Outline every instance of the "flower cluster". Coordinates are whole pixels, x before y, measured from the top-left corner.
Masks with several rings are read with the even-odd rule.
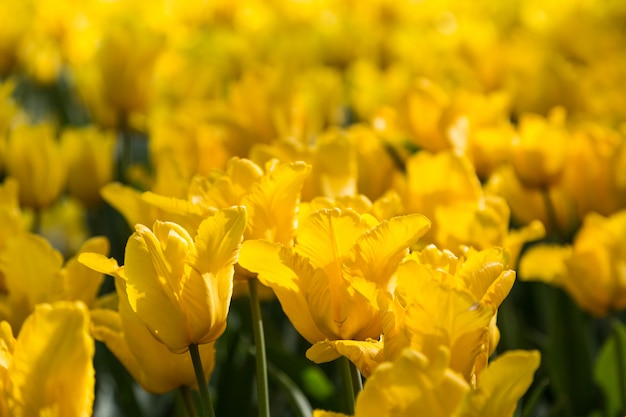
[[[626,8],[620,2],[498,1],[278,0],[204,1],[2,0],[0,15],[7,17],[0,30],[0,415],[104,415],[107,407],[117,414],[159,415],[166,406],[194,416],[197,408],[211,415],[267,415],[338,416],[474,416],[552,415],[624,415],[626,408],[626,331],[621,323],[626,306],[626,97],[620,89],[626,76]],[[99,358],[95,340],[109,356]],[[120,398],[126,385],[131,401]]]

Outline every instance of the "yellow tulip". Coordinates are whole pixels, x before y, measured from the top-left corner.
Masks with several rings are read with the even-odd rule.
[[[7,171],[9,175],[17,179],[20,185],[20,201],[22,205],[34,208],[43,208],[49,206],[58,198],[66,183],[66,173],[67,169],[62,158],[61,150],[54,136],[54,129],[51,123],[36,125],[20,125],[13,130],[9,138],[7,149]]]
[[[5,19],[6,27],[0,33],[0,77],[4,77],[11,73],[17,61],[18,48],[24,38],[26,38],[28,33],[33,11],[29,3],[19,0],[12,0],[1,3],[2,8],[1,13],[5,16],[11,16],[11,19]]]
[[[401,213],[401,201],[399,196],[394,191],[390,191],[372,203],[369,198],[362,194],[351,196],[340,197],[333,199],[325,197],[317,197],[309,202],[300,202],[298,209],[298,222],[301,223],[307,217],[318,210],[334,208],[345,209],[352,209],[361,214],[370,214],[380,221],[387,220]]]
[[[505,352],[490,363],[487,369],[483,372],[478,380],[476,389],[470,390],[465,396],[455,413],[455,417],[513,417],[518,401],[527,390],[533,381],[533,376],[540,363],[540,355],[538,351],[526,351],[516,350]]]
[[[568,135],[563,126],[565,114],[563,108],[555,108],[547,119],[538,115],[530,114],[523,114],[520,121],[519,134],[512,140],[511,153],[511,162],[521,183],[528,187],[542,188],[554,185],[561,176],[565,163],[566,148],[568,141]]]
[[[126,278],[123,271],[116,262],[96,253],[86,253],[80,256],[80,262],[99,273],[114,276],[118,303],[116,311],[112,309],[99,308],[91,310],[91,330],[93,337],[104,343],[126,368],[137,382],[148,392],[157,393],[164,393],[182,386],[188,386],[197,390],[197,381],[190,356],[173,353],[162,343],[155,338],[130,306],[126,291]],[[212,372],[215,360],[215,352],[214,343],[199,345],[204,374],[208,381]]]
[[[624,175],[624,165],[626,154],[626,135],[613,130],[595,125],[591,125],[582,128],[574,132],[568,143],[566,161],[562,177],[562,187],[571,198],[575,201],[578,218],[582,219],[587,213],[594,212],[607,216],[620,209],[626,207],[626,183],[620,184],[619,175]]]
[[[90,206],[96,205],[101,201],[100,188],[111,181],[113,176],[115,136],[112,132],[102,132],[93,127],[78,129],[66,129],[61,136],[61,146],[68,168],[68,192],[79,198],[85,205]]]
[[[89,317],[87,307],[82,302],[59,302],[51,304],[39,304],[33,313],[26,321],[15,341],[11,334],[9,325],[5,322],[1,323],[0,340],[1,349],[0,372],[3,377],[3,393],[2,397],[6,398],[6,408],[11,416],[24,417],[36,415],[81,416],[91,415],[94,397],[95,374],[92,362],[95,349],[94,342],[88,333]]]
[[[424,151],[420,151],[409,158],[406,164],[406,178],[402,178],[395,187],[402,198],[404,210],[408,213],[422,213],[433,221],[433,227],[426,237],[431,243],[437,234],[436,210],[440,207],[444,207],[465,202],[477,204],[483,193],[479,180],[468,158],[450,151],[446,151],[435,154]]]
[[[277,159],[281,161],[303,161],[312,166],[311,174],[307,179],[302,188],[302,200],[307,201],[319,196],[334,198],[346,196],[354,196],[357,192],[357,182],[358,170],[357,149],[354,142],[356,138],[351,139],[341,130],[334,128],[319,135],[312,147],[286,139],[277,141],[271,145],[260,144],[252,148],[250,152],[250,159],[259,164],[264,164],[273,159]]]
[[[375,300],[370,299],[355,291],[353,284],[357,281],[363,281],[372,286],[387,289],[391,284],[392,276],[410,246],[425,233],[429,226],[429,221],[419,214],[395,217],[387,221],[379,222],[369,215],[360,215],[352,210],[325,209],[314,213],[304,220],[297,232],[295,246],[289,247],[264,241],[246,241],[242,246],[239,262],[241,266],[257,274],[260,282],[273,289],[286,314],[300,334],[312,344],[326,340],[365,340],[369,338],[378,339],[381,333],[381,325]]]
[[[186,352],[190,344],[204,344],[213,342],[224,332],[232,293],[234,268],[246,223],[246,211],[242,206],[218,211],[201,223],[195,239],[182,227],[174,223],[156,221],[152,230],[143,225],[137,225],[135,233],[128,240],[125,253],[125,262],[122,275],[126,281],[126,295],[132,310],[146,326],[154,337],[166,345],[169,350],[175,353]]]
[[[401,109],[405,115],[407,127],[410,135],[410,139],[415,145],[432,152],[437,152],[454,148],[454,142],[450,136],[448,130],[453,121],[449,97],[437,83],[424,77],[415,81],[401,105]]]
[[[419,352],[411,349],[406,349],[392,362],[385,362],[379,366],[368,380],[356,401],[355,417],[409,417],[420,416],[443,417],[512,417],[518,401],[531,384],[534,373],[539,366],[540,356],[537,351],[508,351],[493,361],[478,382],[478,386],[474,388],[458,374],[449,368],[450,354],[446,348],[440,348],[434,358],[428,358]],[[313,417],[348,417],[343,414],[319,410],[314,410]]]
[[[209,177],[196,176],[189,185],[188,199],[179,199],[150,192],[143,193],[140,201],[132,201],[132,191],[128,191],[124,201],[115,193],[119,186],[109,190],[105,187],[106,192],[105,199],[112,202],[125,213],[128,220],[146,218],[145,209],[153,215],[159,213],[161,219],[167,219],[179,223],[189,230],[195,230],[204,217],[210,215],[218,208],[225,208],[235,205],[245,206],[247,213],[247,225],[245,233],[246,239],[265,239],[290,244],[293,239],[297,206],[303,181],[310,172],[310,166],[302,162],[288,163],[278,163],[277,159],[267,163],[265,171],[248,159],[232,158],[228,163],[225,171],[215,170]],[[123,201],[134,203],[124,206]]]
[[[18,181],[13,178],[6,178],[3,183],[0,183],[0,252],[4,249],[5,245],[9,238],[25,232],[29,229],[29,223],[27,218],[24,213],[20,210],[19,199]],[[0,284],[0,290],[4,286]]]
[[[505,247],[511,251],[511,264],[515,264],[522,245],[528,241],[540,239],[545,235],[545,230],[540,221],[533,221],[528,225],[516,230],[510,229],[510,210],[504,198],[488,194],[474,201],[461,201],[435,208],[435,220],[437,224],[437,232],[434,238],[437,246],[448,249],[456,253],[462,252],[462,248],[468,246],[478,249],[485,249],[496,246]]]
[[[540,221],[545,227],[546,233],[559,233],[567,235],[575,228],[580,220],[577,215],[575,203],[563,187],[557,185],[543,190],[536,188],[530,188],[523,185],[510,164],[502,166],[493,173],[485,187],[488,192],[503,197],[507,202],[511,210],[511,218],[516,224],[527,225],[534,228],[538,226],[532,226],[533,222]],[[554,220],[548,210],[546,200],[549,200],[554,213]]]
[[[80,301],[90,305],[94,302],[96,296],[103,278],[96,275],[85,267],[76,263],[76,258],[69,259],[64,266],[62,255],[50,245],[47,240],[37,235],[29,233],[23,233],[8,240],[5,248],[0,254],[0,272],[4,275],[7,291],[7,295],[0,302],[0,313],[2,320],[7,320],[17,333],[21,327],[23,322],[30,314],[38,303],[49,303],[61,300]],[[108,254],[109,246],[107,239],[100,237],[95,237],[85,242],[78,252],[96,252],[102,254]]]
[[[515,272],[507,268],[508,260],[506,251],[498,248],[492,248],[481,251],[468,250],[464,258],[459,258],[448,251],[441,251],[430,245],[420,251],[409,254],[400,265],[394,275],[396,286],[391,290],[379,290],[373,295],[370,287],[360,282],[353,283],[356,291],[376,300],[382,324],[383,340],[373,339],[362,341],[340,340],[327,340],[319,342],[307,351],[307,356],[318,363],[338,355],[347,356],[366,377],[383,361],[396,359],[404,349],[410,347],[433,359],[442,345],[449,350],[451,357],[450,367],[464,376],[467,381],[472,381],[482,372],[499,341],[499,332],[496,326],[496,311],[511,289],[515,278]]]
[[[527,250],[520,263],[520,276],[526,280],[540,280],[562,288],[571,295],[578,305],[593,315],[601,317],[626,308],[626,244],[624,238],[626,234],[626,209],[607,217],[592,213],[588,214],[575,238],[572,246],[537,245]]]
[[[108,127],[128,127],[143,128],[145,114],[152,99],[153,92],[152,85],[154,66],[163,47],[165,37],[156,31],[145,19],[136,19],[137,14],[144,16],[153,14],[156,10],[145,7],[143,2],[131,3],[99,3],[96,15],[104,17],[98,20],[99,38],[92,58],[84,62],[73,63],[73,71],[78,92],[93,116],[99,124]]]

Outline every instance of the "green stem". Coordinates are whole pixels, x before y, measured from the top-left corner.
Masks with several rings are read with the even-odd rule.
[[[180,386],[180,390],[187,413],[189,417],[198,417],[195,402],[193,398],[192,392],[188,386]]]
[[[257,279],[253,277],[248,279],[252,317],[252,323],[255,342],[256,356],[256,375],[258,403],[258,413],[259,417],[270,417],[269,406],[269,398],[268,379],[267,364],[263,324],[258,291],[258,284]]]
[[[354,415],[355,405],[355,393],[354,384],[352,376],[351,363],[346,357],[342,357],[338,359],[341,371],[345,393],[345,397],[347,409],[346,412],[350,415]]]
[[[215,417],[208,386],[205,376],[197,343],[189,345],[189,350],[192,360],[202,403],[203,407],[203,416]]]
[[[613,319],[611,324],[613,334],[616,345],[616,361],[618,380],[618,385],[621,401],[621,408],[620,413],[625,415],[626,409],[626,380],[625,375],[626,369],[626,365],[622,356],[624,346],[622,346],[622,339],[619,333],[619,323],[618,319]]]

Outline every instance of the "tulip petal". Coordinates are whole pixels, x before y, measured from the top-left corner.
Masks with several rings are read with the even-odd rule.
[[[79,254],[67,261],[63,271],[65,279],[64,292],[64,300],[80,300],[84,302],[88,305],[92,304],[96,297],[101,284],[104,279],[103,274],[82,264],[78,260],[80,254],[88,252],[105,255],[109,253],[109,243],[107,239],[103,237],[95,237],[85,241],[79,250]]]
[[[512,417],[520,397],[525,393],[532,382],[534,374],[540,363],[540,355],[538,351],[507,351],[490,363],[488,368],[480,375],[478,382],[478,389],[471,391],[465,398],[456,415],[471,417]]]
[[[332,361],[340,356],[345,356],[358,368],[362,375],[368,378],[379,363],[383,362],[383,342],[370,339],[366,341],[340,340],[331,341],[329,340],[322,341],[315,344],[307,350],[306,355],[308,359],[318,364]]]
[[[244,241],[239,256],[239,262],[242,267],[258,274],[259,281],[264,285],[271,287],[279,300],[284,311],[298,332],[311,343],[326,339],[324,333],[318,328],[313,319],[305,294],[307,290],[300,278],[305,276],[318,277],[321,272],[313,268],[306,259],[291,253],[277,244],[259,240]]]
[[[234,265],[237,261],[238,251],[246,225],[247,214],[245,207],[233,207],[216,212],[214,216],[209,217],[202,222],[198,230],[198,234],[195,239],[195,245],[197,249],[196,256],[191,258],[192,265],[201,273],[215,273],[221,269],[227,267]]]
[[[10,388],[9,393],[14,406],[13,415],[39,415],[54,411],[56,415],[69,416],[83,416],[92,413],[95,379],[92,361],[95,349],[93,340],[88,333],[89,318],[87,309],[83,303],[75,302],[61,302],[53,304],[40,304],[25,322],[14,346],[14,354],[9,371]]]
[[[567,269],[564,262],[572,253],[571,247],[566,247],[551,245],[540,244],[529,248],[524,254],[521,259],[519,267],[519,275],[521,280],[537,280],[549,283],[560,283],[567,275]]]
[[[247,233],[247,239],[266,239],[273,242],[279,242],[289,246],[293,237],[295,225],[294,219],[297,212],[297,206],[302,186],[311,169],[310,165],[300,161],[289,164],[278,165],[273,169],[268,165],[267,174],[259,178],[258,182],[254,184],[242,200],[242,204],[247,208],[250,221]]]
[[[344,210],[334,209],[323,209],[310,215],[297,230],[297,244],[294,249],[299,254],[309,259],[312,266],[325,269],[328,275],[337,277],[341,276],[341,263],[359,237],[371,228],[357,213],[349,209]]]
[[[80,263],[89,268],[106,275],[114,276],[118,273],[120,268],[117,262],[114,258],[109,258],[99,253],[84,252],[79,254],[77,259]]]
[[[440,350],[434,358],[430,360],[418,351],[407,349],[393,363],[387,362],[381,364],[372,374],[358,398],[356,404],[356,416],[372,416],[381,417],[426,415],[432,417],[447,417],[451,416],[458,404],[469,389],[469,385],[457,374],[453,372],[447,367],[449,355],[445,349]]]
[[[402,259],[408,252],[408,248],[427,232],[430,226],[430,221],[422,215],[414,214],[415,215],[400,216],[381,222],[377,227],[361,236],[352,250],[353,262],[347,263],[352,275],[360,276],[370,281],[375,282],[383,288],[387,289],[389,281]]]
[[[134,233],[128,240],[125,253],[126,292],[132,309],[142,320],[155,337],[167,345],[174,352],[184,352],[188,348],[187,331],[181,324],[186,322],[180,305],[176,300],[174,289],[169,286],[167,279],[159,274],[167,273],[168,268],[160,254],[152,254],[158,245],[156,239],[147,228],[142,234]],[[146,241],[151,241],[150,246]]]

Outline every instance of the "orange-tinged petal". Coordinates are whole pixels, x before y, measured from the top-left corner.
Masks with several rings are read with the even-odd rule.
[[[518,401],[527,390],[532,382],[534,374],[540,363],[540,355],[538,351],[507,351],[490,363],[488,368],[480,375],[476,389],[467,394],[455,416],[462,417],[510,417],[514,414]]]
[[[79,302],[60,302],[53,304],[40,304],[25,322],[15,343],[13,359],[9,368],[9,406],[14,416],[29,416],[44,413],[53,413],[60,416],[83,416],[92,413],[95,380],[92,362],[95,348],[94,343],[88,332],[89,318],[86,306]]]
[[[239,264],[250,271],[257,273],[259,281],[264,285],[271,287],[279,300],[285,313],[298,332],[311,343],[323,340],[327,338],[317,326],[314,320],[306,298],[307,288],[300,277],[312,276],[311,279],[322,278],[321,271],[314,269],[306,259],[291,253],[279,244],[275,244],[265,241],[245,241],[242,245],[239,256]]]
[[[387,221],[381,222],[378,226],[359,237],[352,251],[352,257],[347,264],[351,275],[361,276],[370,281],[376,282],[381,288],[388,289],[390,279],[401,261],[408,252],[408,248],[427,232],[430,226],[430,221],[423,216],[418,214],[394,217]]]

